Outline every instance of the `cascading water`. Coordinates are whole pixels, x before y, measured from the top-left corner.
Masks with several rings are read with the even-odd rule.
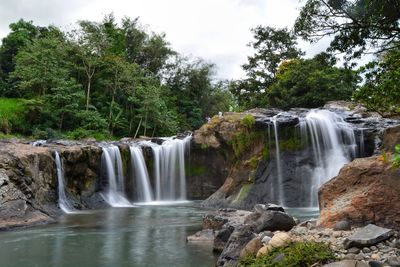
[[[186,187],[185,164],[185,149],[190,142],[191,137],[189,136],[182,139],[172,138],[168,139],[158,146],[151,146],[154,158],[154,171],[156,194],[156,200],[186,200]]]
[[[147,169],[141,148],[136,146],[130,146],[131,158],[132,169],[133,168],[135,172],[136,182],[136,190],[138,198],[138,202],[150,202],[153,200],[153,196],[148,173]]]
[[[71,213],[75,210],[73,206],[70,204],[66,195],[65,183],[65,179],[63,162],[58,152],[56,150],[55,152],[55,160],[57,173],[58,183],[58,192],[59,206],[63,212],[67,213]]]
[[[279,140],[278,127],[278,123],[275,117],[272,121],[273,122],[274,130],[275,142],[276,162],[277,170],[278,186],[279,184],[278,192],[278,196],[277,200],[280,206],[281,205],[285,205],[284,200],[285,200],[284,196],[283,183],[283,179],[281,162],[280,153]]]
[[[105,200],[113,207],[123,207],[132,206],[130,202],[126,199],[125,194],[124,185],[123,168],[121,156],[119,148],[115,144],[107,147],[103,147],[102,160],[102,164],[106,169],[108,177],[108,190]]]
[[[306,134],[308,136],[302,136],[302,138],[310,141],[313,153],[314,163],[314,167],[311,173],[311,187],[309,190],[309,206],[317,206],[317,193],[320,186],[327,181],[338,174],[341,168],[353,158],[356,156],[356,150],[357,146],[354,131],[349,124],[345,122],[343,118],[333,112],[326,110],[311,110],[300,123],[300,131],[302,135]]]

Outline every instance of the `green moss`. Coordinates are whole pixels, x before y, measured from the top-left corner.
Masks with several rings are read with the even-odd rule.
[[[205,166],[190,164],[186,164],[185,167],[185,171],[187,176],[198,176],[202,175],[206,172],[207,168]]]
[[[263,159],[267,161],[270,160],[270,154],[269,145],[268,143],[266,144],[265,145],[262,151],[262,155]]]
[[[320,264],[315,266],[319,266],[337,260],[334,254],[329,247],[329,246],[323,243],[313,242],[296,242],[287,247],[283,248],[278,248],[273,250],[268,254],[262,257],[257,258],[249,257],[246,258],[241,261],[240,266],[245,267],[254,267],[267,266],[282,267],[302,267],[313,266],[316,264]],[[273,261],[277,256],[283,254],[284,256],[283,261]]]
[[[202,143],[201,145],[201,149],[205,150],[209,148],[210,147],[206,144]]]
[[[259,131],[250,131],[242,130],[236,134],[231,143],[235,154],[236,158],[240,158],[243,154],[245,152],[251,147],[251,145],[264,138],[264,133]]]
[[[279,146],[281,151],[293,151],[300,150],[304,148],[302,143],[300,139],[295,137],[290,138],[285,140],[279,140]]]
[[[253,183],[245,183],[247,184],[243,184],[243,185],[238,196],[236,200],[236,202],[241,202],[245,199],[246,199],[253,185]]]
[[[241,125],[245,126],[248,129],[252,129],[254,126],[256,121],[254,117],[255,116],[253,116],[249,114],[245,115],[241,120]]]
[[[253,170],[257,168],[259,162],[259,158],[257,156],[253,156],[249,161],[250,166]]]

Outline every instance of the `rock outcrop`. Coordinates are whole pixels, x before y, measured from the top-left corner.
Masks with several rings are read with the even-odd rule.
[[[220,253],[216,266],[237,266],[241,258],[250,255],[255,256],[266,240],[271,240],[272,231],[288,231],[295,226],[295,221],[291,216],[284,212],[283,208],[275,205],[267,204],[269,205],[256,205],[252,212],[243,210],[229,209],[222,209],[208,213],[203,216],[203,230],[187,238],[188,242],[210,241],[210,229],[214,234],[214,252]],[[274,241],[275,247],[282,238],[277,234]]]
[[[384,148],[385,150],[394,152],[396,144],[400,144],[400,125],[396,126],[387,128],[384,132],[383,138],[383,142]]]
[[[321,156],[315,156],[316,152],[324,143],[321,136],[312,137],[310,132],[319,133],[319,129],[308,120],[309,125],[305,126],[305,119],[310,110],[306,109],[295,109],[285,112],[275,109],[255,109],[242,113],[226,113],[221,116],[216,116],[194,133],[193,146],[197,150],[192,154],[203,155],[191,161],[194,165],[199,163],[202,167],[197,169],[202,170],[196,181],[215,181],[209,187],[208,194],[219,184],[224,184],[203,203],[204,207],[220,208],[227,207],[241,209],[251,209],[255,204],[271,202],[283,204],[290,207],[317,205],[317,198],[315,193],[310,193],[311,188],[318,186],[314,184],[313,170],[323,167],[316,162],[315,158],[321,160]],[[365,108],[346,102],[334,102],[325,107],[344,120],[338,124],[336,131],[343,131],[338,138],[343,144],[347,160],[351,160],[355,157],[366,157],[379,153],[382,147],[383,129],[400,123],[397,121],[383,118],[377,114],[366,112]],[[277,152],[279,148],[280,167],[277,162]],[[249,123],[248,116],[253,116],[253,124]],[[346,133],[350,131],[355,134],[347,138]],[[317,140],[322,143],[315,146],[311,143]],[[277,146],[275,135],[279,141]],[[343,126],[347,121],[348,125]]]
[[[68,195],[74,206],[83,209],[104,206],[104,202],[98,193],[101,189],[100,180],[101,148],[89,145],[73,145],[51,144],[47,146],[36,146],[20,141],[2,141],[0,147],[0,230],[20,226],[27,226],[51,222],[61,213],[58,207],[58,196],[56,168],[54,158],[54,151],[57,150],[63,156],[65,172],[68,177],[67,189]]]
[[[383,227],[396,228],[400,228],[400,196],[399,192],[400,184],[400,169],[393,168],[391,164],[378,157],[371,157],[369,158],[357,159],[345,166],[337,176],[322,186],[319,191],[319,201],[321,213],[319,223],[322,227],[334,227],[337,222],[345,220],[349,221],[354,226],[361,226],[369,223],[373,223]]]

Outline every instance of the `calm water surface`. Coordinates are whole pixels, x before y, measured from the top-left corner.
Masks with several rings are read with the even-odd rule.
[[[141,206],[133,208],[113,208],[86,213],[65,215],[61,217],[59,223],[35,228],[0,233],[0,267],[7,267],[123,267],[191,267],[214,266],[216,259],[212,252],[212,243],[186,244],[186,237],[201,229],[202,216],[205,211],[200,209],[193,203],[177,206]],[[318,217],[318,209],[294,209],[287,208],[287,212],[302,220]]]
[[[132,208],[112,208],[84,214],[71,214],[61,217],[59,223],[31,229],[0,233],[0,267],[27,267],[31,266],[44,267],[89,267],[150,266],[191,267],[214,266],[215,258],[212,253],[212,244],[186,244],[186,237],[201,229],[201,219],[204,211],[190,204],[183,206],[143,206]]]

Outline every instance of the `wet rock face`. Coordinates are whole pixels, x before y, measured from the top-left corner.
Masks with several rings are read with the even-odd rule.
[[[193,144],[186,162],[185,161],[186,175],[187,195],[189,199],[200,199],[202,200],[207,198],[219,189],[223,184],[230,168],[230,164],[224,155],[217,150],[211,148],[205,149],[198,145]]]
[[[97,192],[100,188],[97,184],[101,161],[100,162],[101,149],[94,147],[82,145],[68,146],[61,144],[48,144],[35,147],[29,144],[21,142],[2,142],[0,145],[0,228],[9,228],[19,226],[25,226],[53,221],[54,217],[58,216],[61,212],[58,207],[58,195],[56,166],[54,159],[54,151],[58,150],[64,159],[65,163],[64,165],[66,173],[68,176],[66,188],[67,194],[76,207],[83,208],[92,208],[100,201]]]
[[[307,117],[311,112],[307,109],[293,109],[286,112],[275,109],[262,109],[258,108],[242,113],[229,113],[214,117],[210,122],[202,126],[194,135],[194,146],[203,150],[199,155],[213,155],[203,157],[202,164],[208,160],[209,166],[200,179],[204,181],[213,181],[213,188],[222,181],[225,181],[220,188],[203,202],[202,206],[216,208],[228,207],[242,209],[250,209],[257,203],[275,202],[290,207],[300,207],[317,206],[317,188],[328,179],[337,174],[340,167],[329,168],[329,157],[337,157],[328,154],[329,149],[321,148],[330,142],[320,136],[323,129],[328,127],[315,128],[312,119],[318,120],[320,113],[315,116]],[[345,163],[359,157],[366,157],[380,153],[383,143],[383,129],[400,124],[395,120],[385,119],[376,114],[367,112],[363,107],[347,102],[332,102],[327,105],[325,109],[318,109],[323,113],[335,112],[336,116],[332,123],[338,122],[336,132],[340,132],[337,137],[339,144],[335,147],[343,147],[343,157],[337,162]],[[247,129],[242,121],[248,115],[254,116],[255,121],[253,127]],[[281,175],[277,161],[277,148],[275,140],[275,129],[279,140]],[[198,159],[195,157],[191,161],[194,165]],[[212,159],[216,159],[217,164],[213,164]],[[193,150],[192,155],[199,152]],[[320,161],[326,161],[322,165]],[[318,140],[319,144],[314,144]]]
[[[400,225],[400,196],[399,192],[400,184],[400,169],[391,168],[391,164],[387,164],[375,157],[370,158],[357,159],[344,167],[337,176],[322,186],[319,191],[319,201],[321,212],[319,223],[321,226],[333,228],[337,222],[344,220],[349,221],[354,226],[361,226],[369,223],[373,223],[379,226],[399,229]]]

